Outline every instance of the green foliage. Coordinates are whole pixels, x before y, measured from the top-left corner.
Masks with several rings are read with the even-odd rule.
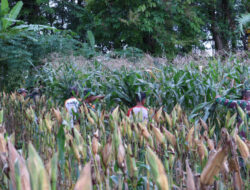
[[[1,5],[1,13],[0,17],[1,21],[0,27],[0,31],[4,31],[8,29],[14,22],[19,14],[21,9],[22,9],[23,3],[22,1],[18,1],[16,5],[9,11],[10,8],[9,7],[8,0],[2,0]]]
[[[6,34],[12,32],[12,28],[10,28],[11,25],[17,22],[17,20],[16,19],[22,7],[23,3],[20,1],[9,11],[10,7],[9,9],[8,1],[2,1],[1,5],[0,24],[0,38],[4,38]]]
[[[60,29],[68,29],[76,33],[80,41],[84,43],[88,42],[89,31],[92,31],[95,37],[95,44],[102,50],[107,48],[110,50],[123,48],[126,45],[137,48],[155,55],[163,55],[172,58],[179,54],[184,54],[197,49],[204,49],[204,42],[213,40],[215,43],[214,49],[218,50],[235,50],[242,48],[241,37],[237,27],[237,18],[243,14],[249,12],[249,2],[246,0],[237,1],[229,0],[225,1],[219,0],[212,1],[208,0],[189,1],[173,0],[168,1],[162,0],[118,0],[114,1],[98,0],[85,1],[81,0],[77,1],[66,0],[62,1],[58,0],[41,0],[37,1],[29,0],[25,0],[21,14],[21,19],[29,23],[43,24],[53,26]],[[85,44],[82,53],[90,58],[93,57],[94,52]],[[11,5],[15,5],[18,0],[9,0]]]
[[[34,78],[37,81],[42,81],[44,86],[44,91],[47,96],[55,100],[62,105],[68,96],[68,89],[74,85],[78,85],[81,97],[83,88],[89,87],[95,94],[105,94],[105,106],[110,108],[119,104],[122,106],[133,106],[135,103],[135,94],[143,90],[148,96],[147,101],[147,105],[154,107],[159,107],[164,105],[166,110],[170,110],[178,103],[187,110],[193,110],[189,118],[194,118],[198,116],[202,116],[204,120],[216,114],[214,111],[214,97],[219,94],[233,99],[240,98],[234,95],[237,94],[240,96],[240,91],[249,77],[249,65],[245,65],[245,62],[232,57],[225,62],[221,62],[220,59],[211,59],[209,64],[203,66],[202,73],[198,65],[193,63],[189,63],[182,67],[177,67],[174,65],[163,65],[151,70],[152,71],[137,69],[128,69],[124,67],[117,69],[110,69],[97,62],[93,62],[89,65],[84,65],[78,66],[73,62],[68,62],[61,65],[48,64],[42,67]],[[232,87],[232,80],[235,84]]]
[[[137,48],[133,47],[125,47],[121,50],[117,49],[108,53],[108,56],[114,58],[129,58],[127,59],[134,62],[137,61],[144,56],[144,55],[143,51]]]
[[[53,27],[41,25],[30,25],[23,22],[19,20],[16,20],[23,4],[20,0],[10,11],[8,1],[2,1],[1,5],[0,24],[0,89],[5,89],[6,91],[10,91],[24,83],[24,78],[29,76],[31,68],[40,64],[41,64],[41,59],[45,59],[48,54],[56,52],[67,53],[75,51],[80,45],[80,43],[72,38],[69,34],[61,32],[57,30]],[[48,34],[53,32],[55,34]]]
[[[1,75],[0,82],[1,88],[4,88],[8,91],[10,91],[16,87],[24,84],[24,77],[29,77],[32,68],[41,64],[41,60],[47,57],[48,54],[57,52],[64,53],[69,53],[75,51],[78,47],[80,43],[70,37],[64,36],[58,33],[53,35],[41,35],[37,33],[33,32],[24,32],[26,31],[13,35],[5,35],[4,39],[0,39],[0,60],[1,68],[0,77]]]
[[[83,43],[82,47],[78,50],[78,52],[88,59],[94,57],[96,54],[97,56],[97,53],[95,49],[96,44],[95,43],[95,38],[92,32],[91,31],[87,31],[86,37],[87,41],[88,42]]]
[[[69,89],[74,86],[80,84],[84,76],[80,75],[83,74],[72,64],[67,64],[65,63],[61,65],[60,64],[59,68],[54,69],[53,65],[49,65],[49,64],[42,67],[42,70],[39,69],[36,76],[36,81],[41,81],[43,86],[44,86],[44,91],[53,99],[62,103],[68,98],[70,93]]]
[[[91,48],[94,50],[95,48],[95,39],[93,33],[91,31],[87,31],[87,38]]]
[[[124,44],[157,54],[164,54],[173,55],[180,51],[187,52],[191,51],[192,47],[198,45],[198,41],[202,38],[202,33],[200,29],[202,21],[196,14],[197,8],[190,6],[192,4],[188,2],[183,3],[178,1],[170,2],[149,0],[145,1],[128,1],[130,0],[123,1],[107,2],[103,0],[101,1],[89,1],[87,4],[87,8],[93,13],[95,22],[93,27],[93,31],[97,40],[98,44],[104,45],[108,47],[121,48]]]
[[[239,24],[239,28],[241,32],[241,33],[245,34],[244,33],[243,27],[247,27],[246,28],[250,25],[250,13],[246,14],[244,14],[239,17],[238,20]]]

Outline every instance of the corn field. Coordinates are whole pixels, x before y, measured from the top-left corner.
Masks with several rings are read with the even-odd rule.
[[[55,61],[49,62],[37,70],[35,77],[27,78],[31,81],[26,82],[27,87],[32,86],[38,86],[41,81],[43,88],[43,92],[47,99],[51,99],[61,106],[68,97],[68,89],[73,86],[78,86],[80,97],[83,93],[82,90],[87,87],[97,94],[105,94],[105,104],[97,104],[102,109],[109,110],[114,109],[118,104],[123,110],[134,105],[135,98],[135,94],[142,91],[148,95],[146,104],[156,109],[164,105],[164,110],[170,112],[177,103],[185,110],[189,112],[189,118],[192,119],[198,116],[205,121],[213,115],[224,115],[221,109],[214,109],[213,105],[215,96],[218,94],[229,99],[240,99],[241,89],[246,87],[250,88],[249,78],[250,74],[250,63],[248,57],[236,55],[223,60],[219,58],[205,59],[190,59],[178,60],[175,62],[159,62],[149,65],[148,62],[139,61],[133,66],[130,62],[130,65],[124,65],[118,68],[110,64],[110,66],[96,60],[87,63],[83,60],[77,61],[72,58],[71,60],[63,59],[58,62]]]
[[[241,137],[238,133],[245,126],[248,134],[249,120],[246,113],[238,106],[238,110],[243,121],[238,131],[236,124],[236,114],[227,113],[223,118],[225,122],[214,125],[201,119],[195,121],[189,119],[188,113],[177,103],[169,113],[162,107],[156,109],[150,108],[148,121],[143,121],[138,117],[128,118],[123,108],[117,107],[111,111],[103,109],[94,111],[83,103],[77,116],[78,123],[72,129],[70,125],[70,117],[64,108],[42,96],[34,107],[29,100],[25,100],[15,93],[9,94],[2,93],[0,98],[1,102],[0,121],[0,189],[24,190],[71,189],[79,190],[100,189],[177,189],[195,190],[224,189],[249,189],[250,162],[249,155],[250,141]]]

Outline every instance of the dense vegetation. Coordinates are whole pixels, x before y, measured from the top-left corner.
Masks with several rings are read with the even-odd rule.
[[[203,0],[193,1],[169,0],[87,0],[25,0],[21,1],[9,0],[1,0],[0,19],[0,189],[26,190],[87,189],[176,189],[198,190],[221,189],[249,189],[250,168],[249,113],[239,107],[228,110],[214,101],[217,94],[230,99],[241,99],[241,89],[250,89],[250,70],[249,51],[235,52],[246,48],[245,30],[249,25],[249,1],[245,0]],[[74,86],[80,90],[77,98],[84,99],[84,88],[90,88],[92,93],[105,95],[104,100],[94,102],[95,108],[81,102],[78,112],[74,114],[77,122],[72,129],[71,118],[64,106],[64,101],[70,97],[69,89]],[[149,120],[143,121],[138,117],[130,118],[126,116],[127,109],[135,104],[135,93],[146,92],[146,106],[149,110]],[[205,44],[211,41],[216,52],[215,57],[204,57],[198,54],[188,58],[187,53],[204,50]],[[20,87],[25,87],[30,93],[36,87],[40,90],[36,98],[24,98],[15,91]]]
[[[89,88],[96,94],[105,94],[105,106],[108,108],[116,107],[117,104],[121,105],[130,106],[134,105],[135,93],[142,91],[146,92],[148,96],[147,105],[157,107],[164,105],[170,111],[176,103],[181,104],[183,108],[190,111],[196,108],[194,115],[206,107],[207,111],[204,120],[208,118],[209,111],[213,104],[215,96],[219,94],[233,99],[240,98],[240,92],[242,88],[249,88],[249,84],[250,64],[248,60],[243,57],[237,56],[233,56],[222,62],[220,58],[216,59],[204,59],[209,63],[193,62],[183,65],[176,65],[155,63],[154,67],[142,66],[143,63],[139,63],[142,68],[135,69],[124,66],[120,68],[112,68],[112,66],[106,66],[98,61],[82,64],[72,61],[67,62],[62,65],[53,62],[49,63],[37,70],[37,73],[34,78],[34,82],[29,81],[33,86],[41,81],[40,85],[44,87],[42,90],[47,96],[60,104],[64,103],[68,96],[68,89],[73,86],[78,86],[82,95],[82,89]]]
[[[5,94],[1,95],[3,109],[0,113],[0,121],[2,126],[5,121],[7,132],[16,131],[8,138],[6,133],[4,138],[5,127],[1,126],[0,141],[0,165],[3,172],[0,173],[1,189],[17,188],[17,190],[24,189],[70,189],[80,190],[103,189],[190,189],[233,189],[247,189],[249,185],[249,141],[243,141],[235,127],[236,123],[236,114],[232,115],[229,111],[226,117],[215,116],[219,122],[225,120],[225,124],[219,123],[213,126],[200,119],[199,123],[188,121],[188,115],[177,104],[170,113],[159,109],[154,115],[154,110],[150,109],[150,117],[147,123],[143,122],[138,118],[132,120],[127,117],[122,109],[117,108],[112,111],[98,109],[94,111],[82,105],[78,117],[80,124],[75,125],[74,129],[70,129],[70,118],[66,111],[61,107],[43,97],[37,102],[34,110],[29,104],[34,104],[15,94]],[[249,125],[246,114],[238,108],[245,125]],[[13,144],[22,149],[20,153],[16,150]]]
[[[91,0],[87,1],[81,0],[74,1],[68,0],[38,0],[40,1],[24,0],[24,9],[20,18],[29,23],[43,24],[71,30],[78,34],[81,40],[86,40],[85,36],[88,30],[92,30],[97,40],[97,44],[102,47],[115,48],[120,48],[127,44],[130,46],[139,48],[152,53],[159,54],[163,53],[172,54],[187,52],[191,51],[193,47],[203,47],[203,41],[210,40],[215,40],[215,49],[220,50],[236,49],[243,45],[237,42],[240,38],[239,32],[236,30],[237,26],[237,19],[241,14],[249,12],[249,1],[245,0],[236,1],[232,0],[221,0],[211,1],[207,0],[195,1],[191,0],[187,1],[175,0],[168,1],[160,0],[114,0],[110,1],[102,0]],[[13,4],[18,1],[11,0]],[[209,37],[208,33],[212,34]]]
[[[149,53],[154,55],[166,57],[171,60],[177,55],[183,55],[194,50],[204,50],[204,44],[212,42],[215,51],[227,53],[239,50],[246,49],[246,41],[245,30],[249,24],[249,14],[244,14],[249,12],[249,1],[245,0],[237,1],[228,0],[204,1],[182,1],[178,0],[166,1],[161,0],[135,1],[122,0],[110,1],[84,1],[80,0],[76,1],[66,0],[61,1],[53,0],[41,0],[37,1],[29,0],[21,1],[9,0],[1,0],[0,27],[0,88],[6,91],[10,91],[21,85],[27,73],[31,74],[34,67],[44,64],[43,59],[48,57],[51,53],[56,52],[64,54],[72,54],[82,55],[87,58],[91,58],[97,54],[105,53],[111,50],[115,52],[114,56]],[[123,52],[125,48],[127,51]]]
[[[63,64],[48,63],[37,70],[32,81],[40,85],[44,94],[35,104],[32,99],[25,100],[15,93],[11,94],[1,93],[1,117],[0,150],[2,154],[1,160],[2,168],[8,164],[10,171],[4,169],[0,176],[2,190],[10,188],[9,184],[24,189],[30,187],[44,189],[50,186],[54,189],[103,189],[136,189],[154,188],[163,189],[214,189],[218,186],[222,189],[228,189],[234,185],[235,189],[248,187],[249,175],[249,136],[246,140],[238,135],[238,130],[244,130],[248,134],[249,119],[246,113],[238,107],[243,123],[238,129],[235,110],[228,111],[214,102],[215,94],[220,94],[229,98],[238,98],[241,89],[249,86],[250,67],[249,63],[238,55],[229,58],[223,62],[215,59],[203,65],[193,62],[183,65],[156,65],[150,68],[146,67],[131,69],[125,67],[119,68],[111,68],[97,62],[81,65],[73,61]],[[70,118],[63,106],[64,100],[69,97],[68,88],[73,85],[78,85],[82,97],[83,88],[89,87],[97,94],[106,94],[105,99],[101,102],[96,102],[95,110],[89,109],[83,103],[77,116],[80,123],[71,131],[70,126]],[[133,105],[135,92],[147,91],[147,106],[150,110],[148,124],[137,119],[131,120],[125,114],[129,106]],[[21,149],[22,153],[18,154],[16,149]],[[113,109],[119,105],[120,108]]]

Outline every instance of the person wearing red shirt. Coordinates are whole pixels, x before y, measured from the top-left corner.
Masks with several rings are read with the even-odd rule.
[[[142,118],[143,120],[147,120],[148,118],[148,109],[144,106],[146,101],[146,94],[144,92],[140,92],[142,93],[136,94],[136,105],[128,110],[127,116],[130,117],[131,117],[133,112],[134,115],[138,115],[140,113],[142,114]]]

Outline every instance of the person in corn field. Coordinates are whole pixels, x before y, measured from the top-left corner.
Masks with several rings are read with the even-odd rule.
[[[102,95],[96,95],[98,96],[93,95],[93,94],[90,89],[85,88],[83,92],[84,96],[84,100],[79,99],[77,98],[79,94],[78,89],[75,85],[74,87],[70,88],[70,98],[65,101],[65,107],[68,113],[70,114],[71,118],[71,126],[73,129],[74,125],[74,119],[75,121],[74,114],[77,113],[78,113],[78,109],[81,102],[85,102],[87,105],[89,107],[93,109],[96,107],[91,103],[99,99],[103,99],[105,97]]]
[[[39,101],[39,97],[40,98],[42,94],[40,89],[38,88],[34,88],[29,96],[29,98],[33,100],[34,104],[35,104]]]
[[[25,99],[27,97],[28,91],[26,89],[22,88],[21,88],[17,90],[17,92],[19,95],[24,97]]]
[[[220,97],[221,96],[216,96],[216,102],[225,106],[229,108],[237,109],[237,105],[239,106],[248,113],[250,112],[250,89],[244,89],[242,92],[242,96],[241,100],[232,100]]]
[[[143,120],[147,120],[148,118],[148,109],[144,106],[146,101],[146,93],[142,92],[137,94],[136,95],[136,105],[128,110],[127,115],[128,117],[132,117],[132,113],[133,114],[135,115],[142,114],[142,118]]]
[[[236,109],[237,111],[237,105],[241,107],[247,113],[247,117],[249,118],[250,112],[250,89],[245,89],[242,91],[242,95],[241,100],[232,100],[220,97],[221,96],[216,96],[216,100],[215,98],[216,103],[222,104],[223,105],[229,108]],[[237,127],[239,127],[243,121],[242,120],[238,113],[237,115]],[[244,131],[241,131],[240,134],[244,137],[246,137],[246,135]]]
[[[79,93],[78,92],[78,88],[75,86],[70,88],[70,98],[66,100],[64,106],[65,104],[65,107],[71,118],[70,117],[71,121],[71,128],[75,127],[74,126],[74,114],[78,112],[78,108],[80,103],[79,100],[75,97],[77,97]]]

